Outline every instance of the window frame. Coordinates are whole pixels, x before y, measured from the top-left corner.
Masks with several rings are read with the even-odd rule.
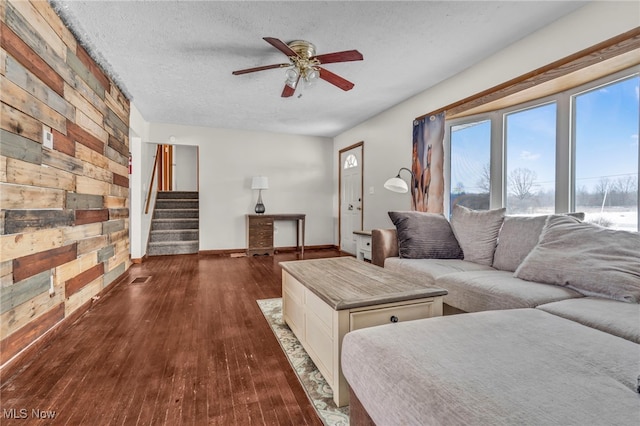
[[[506,114],[554,102],[556,103],[556,159],[555,172],[556,176],[555,199],[555,213],[563,213],[575,211],[575,135],[573,131],[575,124],[575,117],[573,109],[573,97],[588,91],[629,78],[640,75],[640,64],[631,67],[557,93],[519,104],[483,113],[465,116],[445,121],[445,152],[446,160],[444,166],[445,190],[448,195],[444,197],[444,211],[450,212],[451,176],[451,127],[487,120],[491,121],[490,196],[490,209],[498,208],[506,206],[507,189],[505,168],[506,164]],[[638,219],[637,228],[640,232],[640,184],[638,194]],[[640,175],[640,148],[638,158],[638,166]]]

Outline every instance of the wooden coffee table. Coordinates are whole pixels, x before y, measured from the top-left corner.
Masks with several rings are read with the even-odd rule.
[[[426,287],[419,282],[413,282],[402,276],[366,262],[349,257],[281,262],[282,269],[283,319],[299,340],[332,389],[337,407],[347,405],[349,400],[348,389],[340,364],[342,340],[346,333],[357,329],[379,325],[442,315],[442,297],[448,293],[443,289]]]

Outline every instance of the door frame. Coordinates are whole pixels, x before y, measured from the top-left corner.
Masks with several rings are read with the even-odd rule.
[[[199,193],[200,183],[200,145],[167,143],[155,143],[149,142],[160,148],[159,153],[156,149],[156,155],[160,154],[160,160],[156,159],[153,161],[157,161],[157,168],[156,173],[153,179],[157,181],[157,185],[158,191],[175,191],[177,186],[176,176],[177,178],[176,167],[177,167],[175,150],[181,147],[195,148],[196,152],[195,167],[196,189]],[[169,148],[170,155],[166,154],[165,148]]]
[[[363,185],[364,179],[364,141],[360,141],[347,147],[343,148],[338,151],[338,169],[339,174],[338,179],[338,250],[342,252],[341,237],[342,217],[341,213],[342,205],[342,170],[343,170],[341,157],[344,152],[349,151],[355,148],[361,147],[361,170],[360,189],[361,199],[362,197],[360,214],[361,228],[364,224],[363,217],[365,205],[364,200],[364,189]]]

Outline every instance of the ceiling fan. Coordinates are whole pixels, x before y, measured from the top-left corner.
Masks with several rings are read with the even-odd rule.
[[[356,50],[350,50],[319,55],[315,55],[315,47],[312,43],[302,40],[296,40],[287,44],[277,38],[269,37],[262,38],[289,58],[289,63],[275,64],[240,70],[231,72],[234,75],[238,75],[276,68],[287,68],[285,85],[281,97],[289,97],[293,95],[300,79],[311,85],[320,78],[346,91],[350,90],[354,87],[353,83],[321,67],[322,64],[363,60],[363,55]]]

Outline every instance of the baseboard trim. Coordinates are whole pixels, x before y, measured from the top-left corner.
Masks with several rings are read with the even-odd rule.
[[[51,328],[0,366],[0,376],[3,382],[17,373],[23,368],[26,368],[29,359],[34,357],[60,334],[68,329],[78,319],[93,306],[101,301],[104,296],[124,280],[127,270],[117,278],[68,316],[65,317]]]
[[[143,261],[147,259],[147,255],[146,254],[141,258],[131,258],[131,262],[134,264],[139,264],[143,263]]]
[[[222,250],[200,250],[199,253],[201,255],[206,255],[225,256],[229,256],[233,254],[238,254],[238,253],[242,254],[246,252],[246,249],[224,249]]]

